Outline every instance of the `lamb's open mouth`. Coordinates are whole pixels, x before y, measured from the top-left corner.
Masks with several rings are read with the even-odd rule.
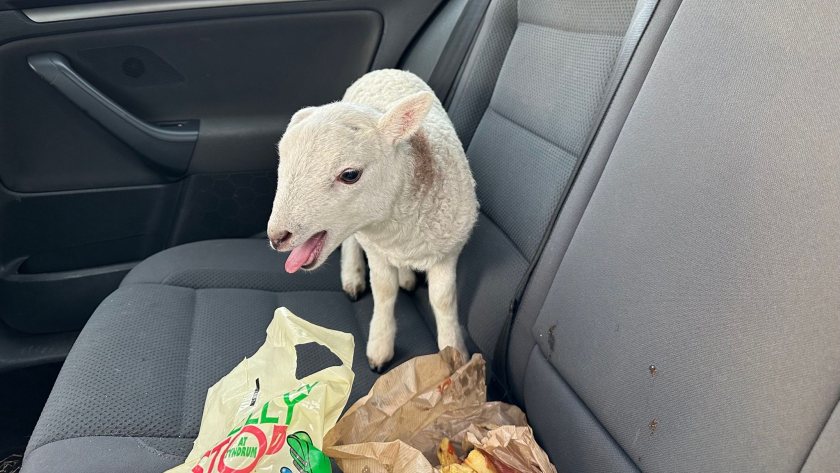
[[[288,273],[293,273],[300,269],[311,269],[317,262],[323,249],[326,239],[327,231],[322,231],[313,235],[303,243],[292,250],[285,264],[285,268]]]

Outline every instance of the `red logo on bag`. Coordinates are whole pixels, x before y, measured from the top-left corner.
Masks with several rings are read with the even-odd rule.
[[[286,444],[288,426],[280,424],[279,417],[273,417],[268,414],[270,402],[266,402],[256,418],[255,412],[248,416],[243,426],[232,430],[229,435],[201,457],[191,471],[195,473],[251,473],[263,456],[275,454]],[[290,423],[293,415],[295,406],[309,395],[311,391],[319,382],[304,386],[283,395],[283,400],[286,407],[286,424]],[[225,463],[227,458],[251,458],[250,464],[233,468]],[[259,425],[274,424],[269,440]],[[258,446],[247,446],[247,440],[251,436],[256,442]],[[207,458],[211,459],[207,471],[201,464]]]
[[[277,453],[285,444],[287,433],[287,425],[274,425],[271,435],[271,443],[269,444],[265,434],[257,425],[248,425],[243,428],[233,437],[227,437],[212,449],[206,452],[199,461],[199,463],[206,458],[212,458],[207,473],[217,472],[222,473],[251,473],[259,461],[263,456]],[[247,465],[235,468],[228,465],[225,462],[231,447],[238,445],[237,440],[246,435],[252,436],[257,443],[256,451],[251,462]],[[197,465],[192,469],[192,473],[205,473],[204,467]],[[218,470],[214,469],[218,460]]]

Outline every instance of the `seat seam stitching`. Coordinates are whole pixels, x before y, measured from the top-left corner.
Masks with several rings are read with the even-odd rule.
[[[139,284],[143,283],[167,285],[177,287],[183,287],[197,289],[202,289],[206,287],[175,283],[171,282],[176,276],[181,276],[200,271],[211,271],[217,274],[247,274],[251,275],[258,274],[276,275],[276,272],[250,269],[237,269],[231,270],[208,267],[200,267],[198,268],[193,268],[188,270],[172,271],[160,282],[152,281],[143,281],[133,282],[129,284]]]
[[[517,252],[526,262],[530,262],[530,259],[525,255],[523,251],[519,246],[501,225],[485,211],[482,208],[478,211],[487,218],[502,234],[514,248]]]
[[[154,436],[150,435],[142,436],[116,435],[80,435],[78,436],[72,436],[51,441],[43,444],[30,451],[28,456],[30,456],[36,451],[46,446],[68,440],[91,438],[113,438],[138,440],[143,438],[166,439],[196,440],[194,437],[172,436]],[[178,458],[186,458],[181,456],[161,451],[161,453]],[[155,447],[148,446],[151,450]]]
[[[190,362],[194,338],[195,323],[198,316],[197,311],[197,289],[192,291],[192,316],[190,322],[190,326],[188,334],[189,338],[187,345],[185,370],[184,375],[183,392],[182,390],[180,409],[181,407],[181,414],[178,429],[177,431],[180,436],[184,435],[185,427],[187,386],[189,386],[188,380],[190,369]]]
[[[602,31],[585,31],[575,28],[549,25],[531,20],[526,20],[518,19],[519,26],[517,28],[522,25],[528,25],[543,29],[548,29],[553,31],[590,36],[594,36],[614,38],[623,38],[626,33],[617,33]]]
[[[523,124],[506,115],[497,109],[491,102],[488,106],[487,110],[531,134],[560,150],[568,154],[573,158],[577,157],[579,154],[571,150],[566,146],[555,142],[529,128]]]
[[[534,342],[525,367],[526,374],[535,356],[542,356],[550,368],[556,375],[559,382],[566,386],[580,404],[587,412],[594,422],[608,437],[619,451],[624,454],[628,461],[635,467],[637,471],[642,471],[639,465],[634,461],[632,457],[618,441],[598,416],[596,416],[589,405],[583,398],[565,378],[548,358],[547,359],[538,343]],[[523,405],[527,396],[528,384],[523,383]]]
[[[188,289],[193,291],[206,290],[239,290],[274,293],[306,293],[310,292],[323,293],[343,293],[343,291],[339,289],[296,289],[292,290],[278,289],[270,289],[254,288],[230,286],[218,287],[195,287],[171,284],[167,284],[154,282],[134,282],[120,288],[119,289],[132,287],[133,286],[163,286],[184,289]]]
[[[840,399],[838,399],[830,410],[825,420],[817,434],[816,437],[807,452],[802,462],[798,471],[803,471],[809,460],[817,444],[828,426],[828,425],[836,411],[840,410]]]
[[[186,457],[161,450],[152,446],[145,442],[144,442],[142,437],[127,437],[132,438],[144,449],[151,452],[158,456],[169,457],[175,459],[183,460]],[[147,438],[158,438],[156,437],[144,437]],[[175,437],[178,438],[185,438],[183,437]]]

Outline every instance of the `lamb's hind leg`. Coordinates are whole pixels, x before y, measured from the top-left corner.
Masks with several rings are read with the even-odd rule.
[[[368,251],[368,257],[371,273],[371,286],[374,303],[373,316],[371,322],[366,354],[371,368],[376,371],[381,371],[386,364],[393,358],[396,329],[396,322],[394,314],[395,305],[399,289],[398,280],[398,268],[392,265],[384,258]]]
[[[413,291],[416,287],[416,275],[414,271],[408,267],[400,267],[398,271],[399,285],[401,288],[407,291]]]
[[[354,236],[350,236],[342,243],[341,256],[341,277],[342,287],[345,293],[353,300],[357,300],[360,295],[365,291],[366,286],[365,263],[364,253],[362,248]]]
[[[438,348],[442,349],[448,346],[454,347],[467,357],[468,353],[462,335],[458,317],[456,277],[457,254],[444,260],[432,266],[428,272],[428,279],[430,300],[435,316],[437,331]]]

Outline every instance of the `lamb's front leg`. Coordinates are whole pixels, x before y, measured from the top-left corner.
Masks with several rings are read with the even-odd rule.
[[[458,256],[454,255],[432,266],[428,272],[428,281],[430,300],[436,319],[438,346],[441,350],[448,346],[452,346],[458,350],[467,358],[468,354],[461,331],[459,323],[457,301],[456,270]]]
[[[365,278],[365,262],[363,250],[354,236],[350,236],[343,242],[341,250],[341,279],[343,290],[354,302],[365,290],[366,283]]]
[[[399,290],[398,279],[398,269],[389,263],[385,258],[368,251],[368,261],[370,268],[371,286],[374,303],[374,307],[367,347],[367,355],[371,369],[381,372],[386,363],[393,359],[396,328],[396,322],[394,314],[395,304]]]

